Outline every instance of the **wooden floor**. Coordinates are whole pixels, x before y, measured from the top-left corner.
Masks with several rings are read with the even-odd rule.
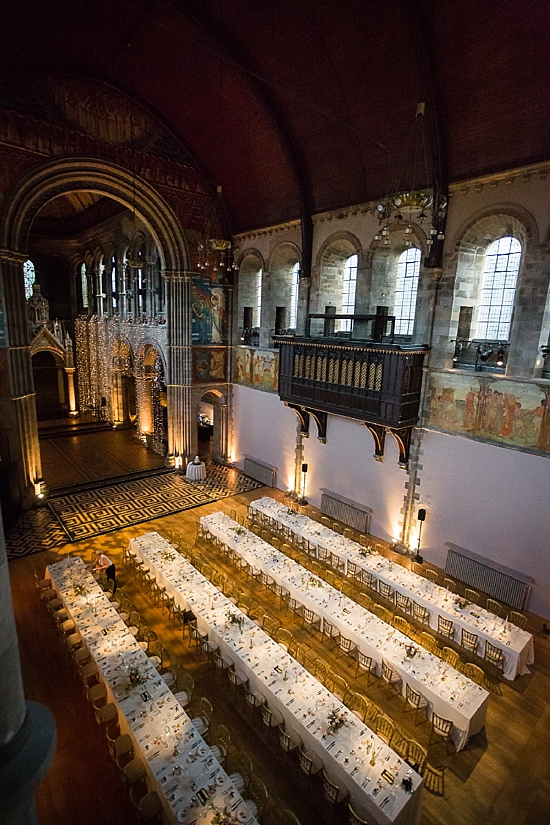
[[[49,490],[87,481],[96,481],[119,476],[133,472],[138,472],[164,466],[164,458],[145,448],[137,441],[133,430],[114,430],[110,429],[77,434],[66,434],[48,438],[46,430],[40,440],[40,446],[43,477]]]
[[[211,665],[198,661],[173,625],[143,595],[121,565],[121,549],[131,537],[156,529],[167,538],[173,529],[193,541],[199,516],[219,510],[246,512],[247,502],[268,492],[263,489],[66,547],[14,561],[10,565],[15,615],[20,643],[22,669],[27,698],[40,701],[52,708],[58,728],[58,746],[54,764],[37,795],[38,824],[45,825],[123,825],[134,820],[103,742],[79,688],[60,650],[48,620],[38,605],[32,572],[43,573],[46,565],[71,552],[90,560],[93,549],[100,547],[117,562],[119,584],[167,646],[182,659],[197,681],[191,711],[196,709],[201,695],[209,696],[214,703],[214,729],[220,722],[229,726],[234,744],[251,755],[256,769],[266,783],[272,801],[267,816],[267,825],[273,822],[276,808],[290,808],[304,825],[329,825],[336,821],[328,814],[315,783],[308,789],[294,765],[285,763],[274,737],[270,743],[261,726],[244,716],[240,706],[235,709],[222,682],[214,678]],[[485,729],[473,738],[463,752],[447,756],[443,745],[431,745],[428,760],[436,766],[446,766],[445,794],[442,798],[424,792],[422,825],[550,825],[550,640],[535,635],[535,664],[530,675],[500,686],[500,695],[492,694]],[[429,725],[413,726],[413,714],[403,714],[401,699],[385,700],[378,686],[359,685],[405,732],[427,745]],[[352,683],[354,672],[327,652],[322,644],[286,616],[280,620]],[[538,632],[542,621],[530,616],[530,630]],[[265,606],[275,616],[278,608],[271,599]]]

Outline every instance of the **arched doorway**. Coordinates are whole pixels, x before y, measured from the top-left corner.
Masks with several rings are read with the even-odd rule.
[[[165,369],[162,356],[159,350],[151,345],[147,345],[140,356],[136,373],[136,405],[138,425],[138,434],[151,450],[161,455],[165,455],[167,450],[167,396],[165,378]]]
[[[62,358],[52,352],[43,350],[32,355],[33,378],[36,396],[36,408],[38,421],[61,417],[67,414],[68,407],[67,402],[67,385]]]
[[[228,439],[227,430],[228,426],[227,413],[227,401],[225,395],[219,390],[212,389],[202,394],[198,393],[196,407],[197,411],[195,433],[198,454],[205,459],[209,459],[221,463],[227,463],[227,447]]]

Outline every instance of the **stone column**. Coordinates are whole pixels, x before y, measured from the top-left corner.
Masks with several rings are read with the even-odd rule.
[[[303,437],[301,432],[302,426],[299,418],[297,421],[296,436],[295,459],[294,488],[295,497],[300,498],[302,493],[302,469],[301,471],[303,460]]]
[[[103,272],[99,264],[96,273],[96,300],[97,314],[99,317],[103,316],[104,312],[103,274]]]
[[[65,372],[67,376],[68,390],[69,415],[74,416],[78,414],[76,403],[74,380],[75,368],[65,368]]]
[[[65,402],[65,395],[64,376],[63,378],[64,369],[61,367],[57,367],[58,391],[58,397],[60,405],[63,405]]]
[[[46,707],[35,702],[25,702],[20,666],[19,654],[12,606],[7,559],[2,521],[0,516],[0,741],[0,800],[1,820],[4,825],[31,825],[35,822],[34,809],[34,792],[45,776],[54,756],[56,739],[54,718]]]
[[[118,308],[121,319],[125,319],[127,315],[127,297],[126,293],[127,289],[127,266],[123,261],[119,262],[117,258],[117,281],[119,288],[119,297]]]
[[[192,460],[193,431],[196,427],[192,397],[192,365],[190,292],[191,282],[190,274],[180,271],[163,272],[167,290],[167,340],[168,362],[167,391],[168,419],[168,451],[165,465],[185,468],[187,461]]]
[[[41,459],[37,425],[35,395],[29,341],[29,333],[22,267],[26,256],[4,250],[0,254],[1,269],[6,311],[6,338],[9,346],[0,350],[7,376],[6,383],[9,387],[9,397],[2,397],[1,404],[7,420],[11,454],[15,460],[10,479],[11,494],[14,505],[25,508],[35,505],[35,485],[42,482]]]

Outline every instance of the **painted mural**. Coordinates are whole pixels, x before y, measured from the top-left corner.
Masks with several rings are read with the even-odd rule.
[[[227,382],[227,348],[218,347],[211,348],[193,348],[193,383],[210,383]]]
[[[468,375],[443,373],[431,373],[428,426],[521,448],[527,448],[543,452],[550,452],[550,386],[516,382],[476,374]]]
[[[277,392],[278,384],[279,355],[277,351],[246,347],[238,347],[235,352],[234,365],[234,382],[249,387],[270,392]]]
[[[227,344],[228,334],[228,293],[226,288],[213,284],[209,281],[196,279],[192,282],[191,289],[192,324],[192,344]]]

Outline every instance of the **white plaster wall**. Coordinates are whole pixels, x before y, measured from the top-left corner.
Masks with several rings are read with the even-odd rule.
[[[304,460],[308,465],[306,496],[312,505],[320,508],[322,487],[373,508],[371,533],[390,541],[399,535],[399,524],[408,474],[398,466],[398,450],[393,438],[389,436],[386,443],[386,456],[383,463],[373,459],[374,447],[372,436],[359,422],[330,415],[328,425],[326,445],[318,442],[315,422],[310,420],[310,437],[304,440]],[[278,396],[235,385],[234,390],[233,453],[236,466],[243,468],[243,455],[247,454],[278,468],[278,487],[283,490],[293,486],[295,444],[297,419],[295,413],[281,402]]]
[[[419,504],[427,509],[427,515],[422,534],[422,554],[426,560],[444,568],[447,549],[444,542],[452,542],[534,578],[535,582],[527,609],[547,618],[550,616],[550,508],[547,502],[550,488],[550,459],[456,436],[427,431],[424,436],[420,460],[423,468],[420,472]]]
[[[327,431],[327,444],[322,444],[317,440],[315,422],[310,422],[310,437],[304,443],[304,459],[308,464],[308,474],[306,495],[311,504],[320,508],[321,498],[320,488],[328,489],[372,508],[371,533],[386,540],[391,541],[399,536],[399,525],[408,475],[398,465],[398,449],[393,437],[389,436],[386,441],[386,453],[383,463],[373,459],[374,443],[370,432],[359,422],[335,416],[329,416]]]
[[[277,485],[281,490],[294,486],[294,457],[297,417],[295,413],[284,405],[275,394],[263,392],[238,385],[233,385],[233,431],[232,456],[237,467],[242,469],[245,454],[278,468],[277,477]]]

